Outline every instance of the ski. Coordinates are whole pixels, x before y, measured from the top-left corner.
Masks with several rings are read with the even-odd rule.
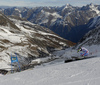
[[[89,56],[85,57],[84,55],[84,57],[80,57],[72,56],[71,59],[66,59],[64,62],[66,63],[75,61],[87,59],[95,57],[98,57],[96,56]]]

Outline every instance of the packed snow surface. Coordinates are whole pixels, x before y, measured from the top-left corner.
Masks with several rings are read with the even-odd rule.
[[[90,51],[90,52],[94,53],[93,55],[97,54],[97,57],[87,59],[78,61],[76,61],[68,63],[64,63],[64,60],[60,59],[47,63],[43,64],[39,66],[37,66],[31,70],[29,70],[17,73],[11,74],[9,74],[5,76],[1,76],[0,81],[0,85],[13,85],[11,84],[16,85],[100,85],[100,54],[99,50],[100,46],[95,46],[95,45],[91,47],[87,47]],[[75,51],[71,49],[65,49],[67,50],[60,51],[55,53],[56,56],[60,56],[65,57],[65,54],[66,56],[68,52],[69,52],[68,56],[69,54],[70,56],[71,52],[75,54]],[[94,51],[97,50],[96,52]],[[56,55],[57,54],[59,55]]]
[[[53,64],[51,67],[51,65],[47,66],[42,66],[35,68],[32,70],[22,72],[13,74],[11,75],[2,76],[0,80],[0,85],[12,85],[10,84],[17,85],[99,85],[100,83],[100,58],[98,57],[99,58],[95,58],[79,61],[68,63]]]

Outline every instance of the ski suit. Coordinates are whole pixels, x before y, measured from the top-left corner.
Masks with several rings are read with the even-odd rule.
[[[88,56],[89,55],[89,51],[84,47],[81,47],[81,49],[82,53],[79,54],[82,56]]]

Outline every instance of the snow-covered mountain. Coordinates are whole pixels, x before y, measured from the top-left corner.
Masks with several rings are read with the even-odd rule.
[[[90,30],[92,29],[90,29],[87,31],[88,26],[87,25],[90,20],[96,16],[99,16],[100,14],[100,5],[89,4],[85,6],[81,7],[75,7],[69,4],[67,4],[61,7],[38,7],[32,8],[22,7],[24,8],[19,7],[15,7],[6,9],[2,9],[2,12],[6,15],[13,15],[18,16],[24,18],[33,23],[38,24],[42,26],[47,27],[62,37],[66,39],[70,40],[74,42],[78,42],[84,35],[86,33]],[[83,31],[80,30],[85,30]]]
[[[43,64],[39,66],[35,66],[34,69],[25,71],[23,72],[12,74],[8,74],[4,76],[1,76],[0,83],[0,84],[5,85],[11,85],[12,83],[15,85],[28,85],[26,84],[33,85],[56,85],[99,85],[100,83],[100,42],[100,18],[98,17],[93,17],[89,22],[87,26],[88,26],[88,29],[93,29],[87,33],[78,44],[77,46],[78,47],[74,49],[72,48],[68,48],[64,50],[54,52],[53,55],[54,55],[59,58],[59,59],[52,61],[48,63],[43,63]],[[58,36],[54,34],[54,33],[47,29],[32,23],[26,21],[20,20],[18,20],[11,18],[10,19],[3,17],[9,21],[9,23],[5,24],[2,18],[2,22],[0,25],[4,24],[0,28],[1,31],[0,32],[1,46],[7,46],[9,47],[4,50],[4,48],[2,49],[3,51],[1,52],[0,56],[1,60],[5,60],[5,62],[7,62],[9,61],[7,57],[5,57],[11,54],[9,53],[15,52],[15,51],[23,57],[22,55],[30,53],[30,49],[33,49],[30,47],[36,47],[37,43],[39,45],[41,44],[39,43],[42,39],[42,41],[46,39],[47,40],[54,39],[54,41],[56,41],[58,40]],[[90,53],[89,56],[96,56],[93,58],[86,59],[84,60],[76,61],[69,63],[64,63],[65,58],[66,59],[70,59],[73,56],[77,56],[81,55],[77,53],[77,49],[79,46],[83,46],[87,48],[88,49]],[[36,41],[37,41],[38,38],[39,42],[36,42],[34,46],[33,42],[34,44],[33,40]],[[0,64],[1,65],[7,65],[2,61]],[[64,43],[65,39],[64,41],[59,44],[61,44],[66,45]],[[50,37],[51,36],[56,37],[55,39]],[[1,40],[6,40],[5,43]],[[14,28],[15,26],[16,30],[12,28]],[[42,47],[40,45],[41,49],[42,51]],[[31,54],[32,56],[33,52],[33,50]],[[63,39],[59,37],[61,40]],[[36,61],[40,61],[39,59]],[[42,37],[45,36],[46,38]],[[54,42],[49,41],[52,43]],[[4,55],[6,56],[2,57]],[[11,19],[11,23],[10,21]],[[19,30],[21,31],[18,31]],[[35,36],[36,35],[38,36]],[[39,36],[40,35],[42,36]],[[13,38],[15,39],[12,39]],[[46,41],[45,42],[46,44]],[[41,43],[42,45],[42,42]],[[6,45],[3,45],[4,44]],[[3,59],[4,58],[6,59]]]
[[[72,6],[67,4],[67,5],[60,7],[46,7],[28,8],[18,8],[16,7],[7,9],[3,9],[3,12],[7,15],[17,15],[21,17],[23,16],[25,18],[24,20],[16,16],[12,16],[9,18],[1,14],[0,19],[1,19],[0,22],[1,33],[0,37],[1,43],[0,49],[2,53],[1,52],[0,56],[4,56],[6,57],[1,57],[2,62],[0,63],[6,63],[4,67],[8,66],[9,63],[10,65],[10,60],[9,56],[14,53],[16,52],[18,55],[21,63],[25,64],[29,62],[26,61],[30,59],[34,59],[37,57],[43,57],[49,55],[52,50],[61,49],[65,46],[69,47],[70,46],[75,44],[58,36],[48,29],[35,24],[33,24],[27,21],[26,19],[28,19],[30,22],[29,18],[36,21],[37,20],[40,18],[40,20],[44,20],[41,18],[43,17],[45,22],[46,20],[45,16],[47,16],[47,20],[49,19],[48,16],[52,16],[51,15],[57,18],[57,20],[52,23],[55,24],[56,22],[57,29],[53,24],[53,29],[55,27],[55,31],[56,31],[60,32],[57,34],[62,33],[69,38],[74,40],[82,38],[83,39],[79,42],[82,43],[79,45],[84,45],[85,43],[83,42],[89,42],[88,46],[89,44],[93,43],[85,40],[89,40],[88,35],[95,33],[94,35],[96,34],[94,30],[93,32],[89,32],[90,34],[87,34],[85,38],[83,37],[85,33],[92,29],[97,30],[98,34],[98,37],[96,36],[90,35],[94,37],[95,38],[93,39],[90,37],[94,43],[94,41],[96,41],[96,43],[99,43],[99,19],[98,15],[99,15],[100,6],[91,4],[83,7],[81,8]],[[65,29],[62,30],[63,25],[65,25],[61,22],[58,21],[62,21],[65,23],[66,20],[68,25],[65,26]],[[70,28],[71,29],[66,29],[66,26]],[[73,22],[76,22],[76,18],[77,20],[77,24]],[[62,14],[66,14],[66,18],[65,15],[62,15]],[[62,12],[66,11],[66,13],[64,13]],[[94,39],[96,39],[97,37],[97,40],[94,40]],[[36,18],[35,16],[37,16],[37,19]],[[76,17],[77,14],[77,18],[74,17]],[[73,38],[71,37],[72,35],[73,37]],[[24,60],[25,62],[25,63],[23,62]],[[71,13],[68,12],[70,11]],[[32,15],[35,14],[34,16]],[[34,17],[33,19],[31,18]],[[84,39],[85,41],[83,41]],[[94,9],[96,10],[93,10]],[[40,15],[39,14],[40,12]],[[2,64],[1,65],[2,67]]]
[[[78,44],[80,46],[87,45],[91,46],[92,45],[100,45],[100,16],[96,16],[98,17],[94,17],[93,20],[92,18],[88,25],[90,29],[91,28],[95,28],[92,30],[91,30],[82,38]]]
[[[92,18],[88,24],[88,27],[91,28],[95,28],[100,26],[100,16],[95,16],[97,17]]]
[[[20,63],[24,65],[29,63],[30,60],[31,62],[31,59],[34,59],[38,57],[44,57],[50,54],[50,52],[54,51],[55,50],[59,50],[66,46],[67,47],[72,46],[70,45],[74,45],[75,44],[71,42],[62,38],[55,34],[51,31],[48,29],[35,24],[33,24],[28,21],[26,21],[20,18],[18,19],[17,17],[16,19],[11,17],[7,17],[1,13],[0,14],[0,66],[1,68],[5,68],[9,66],[11,64],[10,60],[10,56],[13,55],[15,54],[13,53],[17,53],[19,60]],[[27,61],[28,59],[29,61]]]

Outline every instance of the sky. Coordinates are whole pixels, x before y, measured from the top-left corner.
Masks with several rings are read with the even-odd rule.
[[[25,6],[23,7],[27,6],[30,7],[43,6],[62,6],[66,4],[70,4],[74,6],[84,6],[91,3],[95,4],[100,5],[100,4],[97,3],[100,3],[100,0],[0,0],[0,6],[23,6],[21,7]]]

